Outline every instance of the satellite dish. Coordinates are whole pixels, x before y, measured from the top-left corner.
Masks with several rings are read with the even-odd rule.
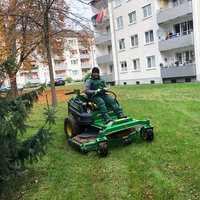
[[[161,29],[157,29],[156,33],[158,37],[161,37],[163,35],[163,31]]]

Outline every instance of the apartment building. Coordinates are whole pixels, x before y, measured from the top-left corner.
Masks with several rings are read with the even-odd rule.
[[[195,82],[200,80],[199,75],[200,59],[199,61],[200,53],[199,49],[200,37],[199,35],[200,31],[199,14],[197,10],[200,5],[199,0],[121,0],[99,1],[92,0],[91,5],[94,16],[91,19],[97,18],[97,22],[94,25],[95,38],[97,51],[100,55],[97,55],[97,63],[101,69],[102,75],[107,81],[106,77],[112,75],[113,79],[107,82],[113,81],[116,85],[137,84],[170,83],[187,82]],[[103,22],[102,13],[106,7],[109,13],[107,23]],[[108,28],[109,26],[110,36],[103,40],[104,33]],[[105,59],[105,56],[108,56],[109,49],[112,49],[112,53],[109,58]],[[103,53],[106,53],[102,50],[107,50],[107,55]],[[104,56],[103,63],[100,62]]]
[[[52,61],[54,73],[54,78],[58,78],[61,77],[64,79],[68,78],[66,77],[70,77],[74,80],[79,80],[83,79],[86,73],[90,72],[93,66],[95,66],[95,58],[94,51],[95,49],[93,45],[85,45],[81,43],[78,37],[66,37],[65,48],[64,53],[62,57],[57,56],[53,57]],[[17,76],[17,82],[23,84],[23,85],[28,83],[28,82],[33,84],[49,82],[50,81],[49,70],[47,64],[42,62],[41,60],[42,60],[39,55],[33,55],[32,57],[32,61],[30,62],[30,66],[26,66],[23,75],[19,74]],[[90,39],[93,40],[93,38]]]

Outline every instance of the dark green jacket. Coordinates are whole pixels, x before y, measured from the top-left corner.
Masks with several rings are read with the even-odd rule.
[[[107,87],[107,86],[104,79],[100,77],[98,79],[94,79],[91,75],[90,78],[86,80],[85,87],[85,93],[89,96],[93,95],[95,91],[96,90],[100,88],[101,89]]]

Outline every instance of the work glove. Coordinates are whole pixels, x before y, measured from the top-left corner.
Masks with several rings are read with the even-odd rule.
[[[102,92],[101,91],[101,89],[99,87],[96,91],[95,89],[95,94]]]
[[[104,91],[108,91],[109,89],[105,87],[103,89]]]

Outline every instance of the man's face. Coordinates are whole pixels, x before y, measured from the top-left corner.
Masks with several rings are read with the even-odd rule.
[[[99,73],[95,72],[94,74],[93,72],[93,77],[96,79],[100,78],[99,77]]]

